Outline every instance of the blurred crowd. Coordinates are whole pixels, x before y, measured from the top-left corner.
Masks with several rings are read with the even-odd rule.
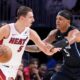
[[[59,72],[60,72],[62,64],[60,63],[56,63],[54,67],[50,68],[49,69],[46,63],[42,63],[40,64],[38,59],[36,58],[31,58],[28,65],[26,66],[24,66],[25,62],[24,64],[22,60],[22,64],[20,65],[17,73],[16,80],[52,80],[53,77]]]

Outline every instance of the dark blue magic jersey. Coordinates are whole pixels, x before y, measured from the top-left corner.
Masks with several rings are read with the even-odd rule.
[[[78,67],[79,66],[80,68],[80,43],[75,43],[71,45],[66,47],[61,51],[63,54],[64,60],[64,64],[71,67]],[[58,30],[56,34],[56,41],[62,40],[65,36],[66,37],[71,30],[76,29],[72,26],[71,25],[65,33],[62,33]]]

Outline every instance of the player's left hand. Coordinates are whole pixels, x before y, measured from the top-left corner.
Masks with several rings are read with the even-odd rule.
[[[54,53],[56,53],[62,50],[62,48],[52,48],[50,51]]]
[[[51,53],[50,54],[52,55],[57,52],[61,50],[63,48],[54,48],[54,46],[48,43],[45,43],[47,48],[48,48]]]

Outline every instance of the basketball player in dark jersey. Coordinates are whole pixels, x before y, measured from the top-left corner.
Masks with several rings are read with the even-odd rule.
[[[64,60],[63,61],[63,65],[61,71],[62,72],[57,73],[57,74],[53,79],[53,76],[51,80],[80,80],[80,37],[78,37],[80,34],[78,33],[80,33],[78,29],[71,25],[72,16],[70,12],[66,10],[63,10],[61,11],[57,14],[56,21],[56,29],[51,31],[47,37],[47,38],[44,39],[44,43],[45,42],[51,43],[55,41],[56,42],[52,45],[55,47],[60,47],[63,49],[59,52],[62,53],[63,53]],[[34,52],[39,52],[39,50],[36,46],[32,45],[34,46],[27,46],[26,49],[27,51]]]

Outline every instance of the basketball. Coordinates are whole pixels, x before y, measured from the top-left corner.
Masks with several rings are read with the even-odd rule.
[[[12,53],[11,49],[7,46],[3,45],[0,45],[0,63],[4,63],[8,62],[11,58],[12,57]]]

